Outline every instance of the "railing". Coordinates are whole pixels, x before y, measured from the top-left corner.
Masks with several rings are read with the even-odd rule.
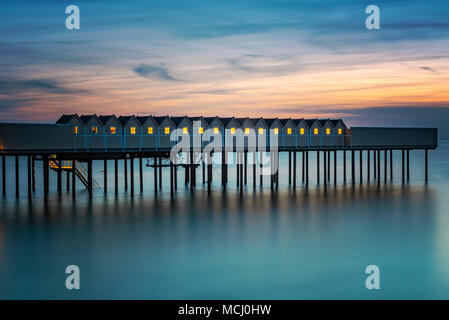
[[[88,187],[88,172],[86,168],[80,163],[76,161],[66,160],[57,160],[57,159],[56,155],[50,155],[49,163],[49,167],[54,170],[56,171],[60,169],[67,171],[71,171],[73,167],[73,163],[75,166],[75,173],[76,175],[85,186]],[[100,186],[96,181],[95,179],[92,179],[92,187],[95,188],[100,188]]]
[[[136,149],[140,150],[145,149],[166,150],[171,148],[177,144],[179,139],[182,135],[175,136],[176,141],[170,141],[170,134],[160,134],[155,134],[116,135],[106,134],[73,134],[73,144],[75,150],[104,149],[104,150],[129,149]],[[277,134],[278,140],[277,146],[279,149],[298,148],[338,148],[351,147],[351,135],[319,134]],[[209,141],[201,141],[202,135],[198,134],[189,135],[190,139],[199,139],[203,147],[209,143]],[[248,134],[232,134],[232,136],[238,139],[243,139],[248,138]],[[265,135],[265,146],[269,148],[271,135]],[[222,134],[222,145],[225,145],[226,136]],[[259,135],[257,133],[254,139],[258,139]],[[151,138],[151,141],[144,141]],[[115,141],[110,140],[115,137]]]

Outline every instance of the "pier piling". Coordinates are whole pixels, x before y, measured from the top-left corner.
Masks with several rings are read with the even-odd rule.
[[[19,164],[19,156],[15,156],[15,190],[16,198],[20,197],[19,196],[20,181]],[[59,180],[58,181],[59,183]]]
[[[108,186],[107,183],[107,159],[104,159],[104,187],[103,185],[104,192],[106,195]]]

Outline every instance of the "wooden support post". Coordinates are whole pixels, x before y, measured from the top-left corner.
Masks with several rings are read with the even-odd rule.
[[[20,182],[19,165],[19,156],[15,156],[15,192],[17,199],[19,196],[20,186]]]
[[[226,154],[224,148],[222,148],[221,155],[221,183],[223,187],[225,184],[225,170]]]
[[[327,165],[327,151],[324,151],[323,154],[323,176],[324,180],[323,178],[324,186],[328,185],[327,184],[327,171],[326,173]]]
[[[330,165],[331,161],[330,150],[328,150],[327,153],[327,162],[328,160],[327,165],[327,180],[330,181]]]
[[[384,153],[384,183],[388,182],[387,181],[387,151],[385,148]]]
[[[425,181],[427,184],[428,180],[428,149],[425,149]]]
[[[393,149],[390,149],[390,180],[393,180]]]
[[[76,160],[74,159],[72,159],[72,169],[71,167],[72,178],[71,176],[72,180],[71,182],[72,184],[72,198],[74,199],[76,195]]]
[[[334,164],[333,162],[334,166],[334,184],[338,183],[337,182],[337,150],[334,150]]]
[[[291,175],[292,167],[291,169],[292,163],[291,164],[292,159],[292,155],[290,150],[288,153],[289,155],[288,161],[289,159],[288,166],[288,180],[289,185],[291,185],[292,179]]]
[[[134,196],[134,156],[130,156],[130,178],[131,192],[131,196]]]
[[[302,181],[304,184],[305,180],[305,159],[306,151],[303,150],[302,153]]]
[[[62,191],[62,162],[60,159],[60,155],[58,155],[56,160],[54,161],[58,164],[57,173],[57,189],[58,195],[61,195]]]
[[[402,149],[402,183],[406,182],[405,181],[405,151],[406,150]]]
[[[4,155],[2,155],[2,195],[5,196],[6,194],[6,156]]]
[[[370,177],[371,173],[369,172],[371,172],[370,167],[370,150],[367,150],[367,181],[370,181]]]
[[[48,196],[49,190],[49,162],[48,155],[44,155],[42,156],[43,160],[43,176],[44,192],[44,196],[45,200]]]
[[[69,193],[70,189],[70,172],[68,169],[66,172],[66,192]]]
[[[353,150],[351,150],[351,164],[352,182],[354,185],[355,181],[355,151]]]
[[[264,185],[263,184],[263,153],[260,151],[259,150],[260,160],[259,170],[260,186]]]
[[[239,152],[236,152],[236,186],[239,187],[240,183],[240,156]]]
[[[377,177],[377,165],[376,163],[377,159],[376,154],[376,150],[373,150],[373,176],[375,180]]]
[[[170,176],[170,192],[172,196],[174,193],[174,176],[173,172],[174,170],[173,166],[172,161],[169,162]]]
[[[410,151],[411,150],[407,149],[407,181],[411,180],[410,179]]]
[[[317,184],[321,183],[320,182],[320,152],[321,151],[317,150]]]
[[[240,189],[241,193],[243,191],[244,175],[244,153],[242,152],[240,152]]]
[[[190,190],[193,190],[195,185],[194,186],[195,180],[194,162],[194,153],[193,148],[190,153],[190,186]]]
[[[31,160],[32,162],[31,156],[27,156],[27,191],[28,199],[31,199],[32,195],[32,182],[31,175],[32,177],[31,166]]]
[[[35,172],[35,160],[33,155],[32,160],[32,188],[33,194],[36,190],[36,181],[35,177],[36,179]]]
[[[159,156],[159,189],[162,190],[162,185],[163,187],[162,183],[163,179],[162,172],[162,156]]]
[[[186,156],[186,163],[184,168],[185,170],[185,185],[186,187],[189,182],[190,166],[188,165],[190,160],[190,153],[187,153]]]
[[[298,152],[294,151],[293,156],[293,187],[296,188],[296,169],[297,163],[296,156],[297,158],[297,153]]]
[[[178,184],[177,179],[178,181],[177,176],[178,167],[176,162],[176,165],[174,167],[174,177],[175,191],[177,191],[177,186]]]
[[[246,187],[247,183],[247,166],[248,162],[247,151],[244,151],[244,153],[242,153],[242,156],[244,156],[244,184]]]
[[[107,159],[104,159],[104,192],[106,195],[108,186],[107,183]]]
[[[273,162],[274,160],[273,153],[270,149],[270,184],[271,182],[270,187],[272,191],[274,188],[274,167]]]
[[[92,181],[92,160],[93,159],[89,158],[88,163],[88,187],[89,199],[92,199],[93,184]]]
[[[139,180],[140,188],[140,192],[143,192],[143,164],[142,155],[140,155],[139,158]]]
[[[205,184],[205,165],[206,167],[205,161],[204,154],[202,157],[202,183]]]
[[[347,168],[346,163],[346,150],[343,150],[343,178],[345,183],[346,181],[346,166]]]
[[[380,150],[377,150],[377,172],[378,184],[380,184],[381,176],[381,155]]]
[[[276,158],[275,162],[276,166],[275,168],[276,176],[275,175],[276,179],[276,188],[280,187],[279,186],[279,151],[276,151],[275,154]]]
[[[363,181],[363,150],[358,151],[360,152],[359,159],[360,157],[359,162],[359,172],[360,178],[359,176],[360,182],[361,184]]]
[[[253,151],[253,187],[255,190],[257,182],[256,175],[256,166],[257,158],[256,151]]]
[[[155,154],[153,157],[154,171],[153,176],[154,174],[154,190],[156,194],[158,190],[158,179],[157,162],[157,157]],[[186,176],[186,182],[187,180],[187,174]],[[186,183],[187,185],[187,182]]]
[[[114,192],[115,190],[115,195],[119,194],[118,193],[118,159],[114,159],[114,165],[115,163],[114,169],[115,173],[114,171],[114,180],[115,188]]]
[[[207,184],[208,193],[212,192],[211,191],[212,179],[212,153],[210,153],[207,158],[207,180],[208,186]]]
[[[305,167],[306,173],[306,185],[310,184],[309,183],[309,151],[307,151],[309,150],[305,151],[306,159],[306,169]]]
[[[127,156],[125,153],[124,158],[124,181],[125,191],[128,190],[128,169]]]

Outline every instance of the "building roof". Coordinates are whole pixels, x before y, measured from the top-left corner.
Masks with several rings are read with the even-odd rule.
[[[279,119],[279,120],[284,127],[290,120],[293,120],[290,118],[282,118],[284,119]]]
[[[219,117],[220,122],[221,121],[225,128],[233,119],[236,119],[233,117],[227,117],[225,118]]]
[[[74,117],[79,118],[77,114],[70,114],[66,115],[64,114],[55,122],[58,124],[66,124],[70,122]]]
[[[264,117],[265,122],[267,123],[270,128],[275,121],[279,121],[279,119],[277,118],[271,118],[265,119]]]
[[[100,115],[102,116],[98,116],[98,117],[103,124],[103,125],[107,125],[106,124],[109,120],[113,119],[117,120],[116,116],[114,115],[105,115],[107,116]]]
[[[244,122],[248,120],[253,127],[254,125],[254,124],[249,117],[245,117],[247,118],[235,118],[236,120],[239,124],[241,127],[244,123]]]
[[[331,121],[328,119],[319,119],[321,120],[317,120],[319,121],[321,126],[324,127],[328,121]],[[332,126],[332,123],[331,124]]]
[[[96,114],[92,114],[94,115],[82,115],[81,114],[80,119],[86,124],[93,118],[99,119],[98,118]]]
[[[153,118],[156,122],[159,126],[160,125],[166,120],[167,120],[167,119],[173,123],[173,122],[168,115],[166,116],[154,116]]]
[[[331,120],[330,120],[332,124],[334,127],[338,125],[340,122],[344,124],[342,120],[340,119],[333,119]]]
[[[119,116],[118,119],[122,124],[124,126],[133,118],[135,119],[136,118],[133,114],[132,116]]]
[[[182,122],[185,118],[186,119],[190,122],[191,122],[187,116],[180,116],[178,117],[170,117],[170,118],[176,126],[179,126]]]
[[[293,122],[295,126],[298,126],[303,120],[304,122],[304,118],[301,118],[297,119],[292,119]]]
[[[305,121],[306,123],[309,128],[313,126],[313,124],[318,120],[316,119],[306,119]]]

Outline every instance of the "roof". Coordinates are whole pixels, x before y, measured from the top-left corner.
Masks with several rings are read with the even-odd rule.
[[[149,119],[153,119],[153,117],[151,116],[136,116],[137,121],[142,125],[144,125]]]
[[[248,120],[253,127],[254,125],[254,123],[249,119],[251,118],[247,117],[245,118],[236,118],[236,121],[240,124],[238,125],[242,126],[244,122]]]
[[[222,118],[220,117],[219,119],[225,127],[234,119],[235,119],[234,117],[230,117]]]
[[[117,119],[115,115],[108,115],[104,116],[98,116],[98,117],[103,124],[105,125],[108,121],[112,119],[116,120]]]
[[[341,121],[342,123],[344,122],[340,119],[333,119],[331,120],[330,120],[332,124],[334,127],[337,126]]]
[[[299,118],[301,119],[292,119],[293,122],[295,126],[298,126],[303,120],[304,122],[304,118]]]
[[[284,119],[279,119],[279,120],[284,127],[290,120],[293,120],[290,118],[282,118]]]
[[[176,126],[179,126],[184,119],[186,119],[190,122],[189,118],[186,116],[182,116],[178,117],[170,117],[173,122]]]
[[[269,119],[264,119],[268,125],[270,128],[274,122],[279,120],[277,119],[279,118],[267,118]]]
[[[80,118],[86,125],[92,118],[98,118],[96,114],[92,114],[94,115],[81,115]]]
[[[324,127],[328,121],[331,121],[328,119],[321,119],[317,121],[321,122],[320,123],[322,127],[323,126]]]
[[[76,114],[70,114],[66,115],[64,114],[55,122],[58,124],[66,124],[70,122],[74,117],[78,118],[78,115]]]
[[[137,117],[133,116],[119,116],[118,119],[122,124],[122,125],[126,125],[128,123],[130,119],[135,118]]]
[[[153,117],[153,118],[159,126],[160,125],[161,125],[163,121],[165,121],[167,119],[171,121],[172,122],[169,116],[157,116]]]
[[[308,127],[310,128],[317,120],[318,119],[306,119],[305,121]]]
[[[219,121],[222,124],[218,117],[219,116],[214,116],[216,117],[204,117],[204,120],[208,123],[206,124],[211,125],[212,122],[215,121],[216,118],[218,122]]]

